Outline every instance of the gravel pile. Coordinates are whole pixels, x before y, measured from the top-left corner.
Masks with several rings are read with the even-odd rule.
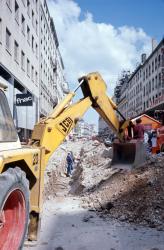
[[[90,208],[92,207],[96,210],[107,215],[107,216],[118,219],[121,221],[125,221],[133,223],[137,223],[142,225],[146,225],[153,228],[154,227],[160,230],[164,230],[164,156],[156,156],[150,158],[145,166],[131,171],[122,171],[116,172],[107,179],[96,189],[90,192],[89,196],[85,199],[88,201],[84,204]]]

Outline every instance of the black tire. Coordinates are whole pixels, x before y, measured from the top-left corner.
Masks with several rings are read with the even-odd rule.
[[[27,179],[26,178],[26,174],[18,167],[14,167],[16,168],[10,168],[6,171],[4,173],[0,174],[0,210],[4,211],[3,216],[3,218],[6,210],[7,212],[7,208],[5,211],[5,207],[8,202],[9,206],[12,203],[16,204],[19,203],[17,206],[18,206],[20,211],[20,205],[22,200],[23,212],[23,218],[23,222],[20,220],[21,216],[19,216],[18,223],[21,227],[20,232],[20,238],[16,244],[17,245],[19,250],[22,249],[25,239],[27,231],[29,218],[29,183]],[[0,249],[2,248],[7,249],[5,245],[3,248],[3,243],[0,236]],[[13,249],[13,246],[8,245],[9,249]],[[13,238],[15,237],[16,233],[15,234],[15,235],[13,233]],[[15,198],[9,198],[13,196]],[[5,222],[3,227],[1,228],[5,227]],[[1,234],[1,230],[0,228],[0,232]],[[10,228],[9,225],[8,228]],[[17,228],[17,223],[16,226]],[[5,238],[5,233],[4,236]]]

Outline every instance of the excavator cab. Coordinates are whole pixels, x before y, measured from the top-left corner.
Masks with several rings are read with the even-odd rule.
[[[0,82],[0,151],[14,149],[19,148],[21,147],[19,139],[17,133],[12,117],[7,99],[5,93],[4,94],[5,86]]]

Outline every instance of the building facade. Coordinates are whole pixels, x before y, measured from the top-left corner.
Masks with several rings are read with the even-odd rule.
[[[137,67],[133,73],[128,75],[126,79],[122,78],[120,83],[116,85],[115,92],[115,96],[118,107],[122,114],[127,118],[132,118],[138,115],[145,113],[153,116],[155,110],[164,110],[164,39],[162,39],[160,43],[156,46],[147,59],[144,53],[141,58],[141,64]]]
[[[38,32],[39,14],[39,1],[7,0],[1,0],[0,3],[0,70],[1,81],[3,79],[8,86],[7,95],[9,102],[10,107],[15,123],[21,135],[24,136],[31,131],[35,123],[38,118],[39,92],[39,36]],[[15,103],[16,101],[16,93],[31,93],[33,97],[33,107],[17,107]]]
[[[68,86],[65,81],[63,71],[64,67],[62,59],[60,55],[59,45],[53,21],[49,14],[46,1],[40,0],[0,0],[0,79],[8,85],[7,96],[15,124],[21,137],[29,137],[34,125],[39,118],[40,115],[47,115],[68,90]],[[28,107],[27,106],[21,107],[16,106],[16,94],[20,94],[22,93],[31,94],[33,99],[33,105]]]
[[[94,124],[90,124],[84,121],[84,119],[80,119],[77,124],[75,128],[74,127],[72,135],[75,137],[80,138],[84,137],[82,138],[91,138],[91,137],[96,135],[96,125]]]
[[[50,15],[47,4],[45,0],[41,0],[40,3],[40,115],[47,116],[51,112],[53,108],[63,97],[68,91],[68,86],[64,78],[64,66],[62,58],[60,54],[59,47],[59,43],[55,27],[54,22]]]

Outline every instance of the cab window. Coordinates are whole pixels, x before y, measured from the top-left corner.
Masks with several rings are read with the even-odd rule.
[[[18,137],[17,134],[13,121],[10,110],[7,100],[6,96],[5,95],[1,89],[0,91],[0,142],[12,142],[17,141]]]

